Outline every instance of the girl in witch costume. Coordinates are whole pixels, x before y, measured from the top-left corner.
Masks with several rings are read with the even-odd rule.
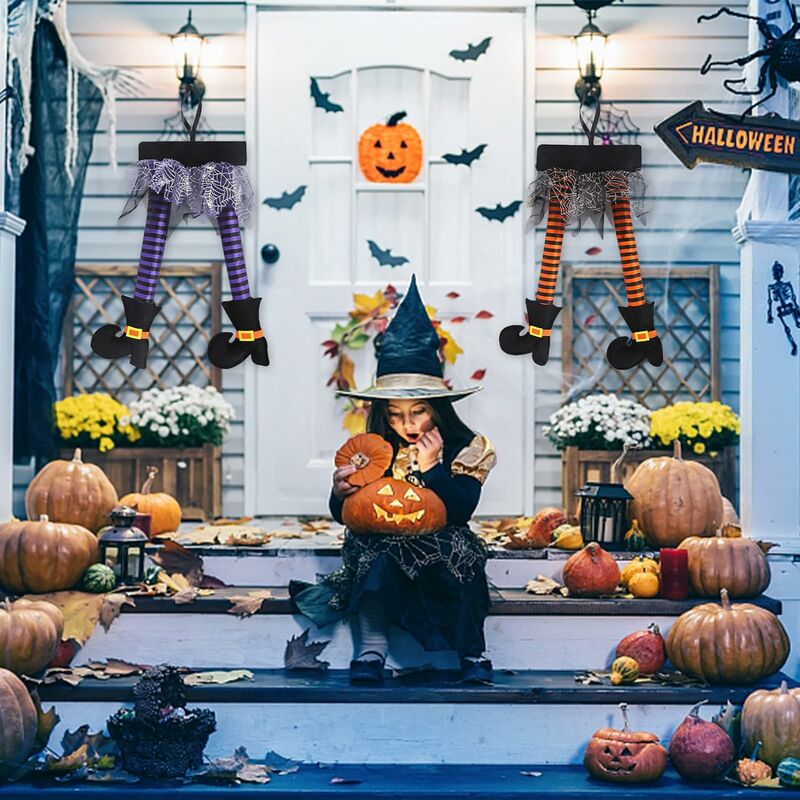
[[[227,333],[217,333],[208,344],[208,358],[215,366],[225,369],[234,367],[250,356],[257,365],[268,366],[268,347],[259,319],[260,298],[251,296],[240,229],[252,216],[253,194],[246,172],[246,144],[242,142],[196,142],[195,135],[202,111],[200,102],[192,126],[180,110],[190,140],[183,142],[142,142],[139,147],[139,159],[133,167],[134,176],[129,198],[121,216],[128,214],[147,195],[147,215],[133,297],[122,295],[125,325],[105,324],[92,336],[91,347],[96,354],[109,360],[129,356],[130,364],[139,369],[146,368],[151,326],[161,308],[155,299],[167,236],[177,221],[183,218],[205,216],[219,233],[233,299],[221,303],[236,330],[233,338]]]
[[[489,609],[485,546],[467,525],[480,499],[482,485],[497,460],[490,440],[470,429],[456,414],[452,403],[479,390],[479,386],[458,390],[449,389],[442,378],[438,335],[428,316],[413,277],[407,294],[379,343],[375,385],[363,391],[344,391],[339,394],[372,401],[366,430],[382,435],[392,446],[395,455],[385,475],[433,490],[446,505],[447,525],[437,532],[413,536],[345,533],[342,555],[343,566],[314,586],[293,580],[289,590],[299,610],[322,627],[354,613],[358,624],[353,629],[355,655],[349,668],[353,682],[381,682],[388,650],[387,625],[391,622],[410,632],[426,650],[455,650],[461,658],[462,679],[471,682],[492,680],[492,664],[485,656],[484,621]],[[347,481],[354,468],[349,465],[335,470],[329,505],[333,517],[341,523],[344,498],[358,490]]]

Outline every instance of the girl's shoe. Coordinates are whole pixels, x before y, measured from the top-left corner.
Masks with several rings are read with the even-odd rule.
[[[485,684],[492,683],[494,677],[492,661],[484,657],[470,657],[468,656],[461,659],[461,680],[465,683],[480,683]]]
[[[350,664],[349,674],[351,683],[374,684],[381,684],[384,678],[383,673],[385,658],[382,654],[375,651],[366,651],[358,658],[351,661]],[[365,658],[365,656],[373,656],[369,658]]]

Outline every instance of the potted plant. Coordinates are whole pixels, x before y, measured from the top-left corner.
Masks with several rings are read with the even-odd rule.
[[[575,491],[589,481],[606,482],[610,480],[611,468],[626,447],[629,451],[621,465],[619,478],[625,482],[641,461],[662,455],[678,437],[684,447],[684,457],[699,461],[713,470],[719,481],[723,496],[733,498],[735,491],[736,469],[736,446],[739,434],[739,419],[729,407],[719,402],[679,402],[652,412],[640,403],[606,394],[594,394],[568,403],[553,414],[543,431],[562,455],[562,503],[568,515],[578,512]]]
[[[120,494],[138,491],[148,476],[151,467],[157,467],[160,486],[152,487],[174,497],[183,508],[183,519],[209,519],[221,515],[221,446],[234,414],[232,406],[216,388],[189,385],[162,389],[149,389],[127,407],[103,393],[65,398],[55,404],[57,431],[65,447],[83,446],[83,460],[100,465]]]

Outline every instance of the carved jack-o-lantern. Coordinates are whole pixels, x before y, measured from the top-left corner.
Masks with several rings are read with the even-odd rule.
[[[623,730],[603,728],[595,732],[587,747],[584,756],[584,766],[590,774],[599,779],[612,782],[637,783],[657,780],[665,771],[667,760],[667,750],[660,744],[657,735],[643,731],[630,731],[627,716],[627,706],[623,702],[620,706],[624,720]]]
[[[377,533],[381,534],[416,535],[434,532],[442,529],[446,524],[446,509],[437,495],[430,490],[393,478],[382,478],[369,484],[345,499],[342,511],[343,522],[351,532],[361,534]]]
[[[391,116],[387,124],[376,124],[364,131],[360,138],[358,147],[360,168],[365,178],[372,182],[410,183],[418,176],[422,167],[422,142],[418,131],[411,125],[399,121],[406,116],[406,112],[399,112]]]

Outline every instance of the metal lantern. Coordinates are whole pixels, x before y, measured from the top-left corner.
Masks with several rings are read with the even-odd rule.
[[[620,483],[606,483],[588,482],[574,493],[580,500],[580,528],[585,542],[593,541],[602,544],[605,549],[613,549],[624,546],[624,536],[627,523],[627,503],[634,498]]]
[[[173,61],[180,84],[180,96],[183,102],[193,108],[201,100],[205,92],[205,86],[199,76],[203,50],[208,40],[202,36],[192,22],[192,13],[189,9],[187,21],[176,34],[170,36]]]
[[[583,104],[592,105],[599,100],[601,93],[601,86],[600,81],[603,73],[605,58],[605,53],[608,36],[594,23],[592,12],[587,12],[589,16],[589,21],[574,38],[578,65],[579,77],[575,87],[576,94]]]
[[[101,563],[105,563],[114,570],[118,585],[129,585],[142,582],[144,578],[145,546],[148,541],[147,535],[134,525],[137,514],[135,509],[125,506],[116,506],[109,514],[112,524],[102,529],[98,534]]]

